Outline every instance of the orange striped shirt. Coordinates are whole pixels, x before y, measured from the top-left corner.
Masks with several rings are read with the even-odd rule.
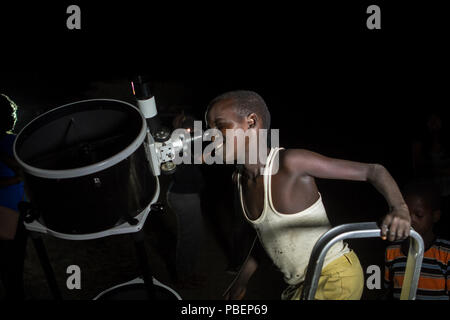
[[[450,284],[449,273],[450,245],[449,241],[441,239],[436,239],[428,250],[425,251],[421,269],[416,298],[418,300],[449,300],[449,289]],[[392,290],[394,299],[399,299],[403,282],[406,266],[407,254],[404,254],[400,244],[392,244],[386,249],[385,264],[385,275],[384,277],[385,287]]]

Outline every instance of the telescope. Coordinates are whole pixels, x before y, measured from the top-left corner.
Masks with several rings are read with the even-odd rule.
[[[169,293],[164,295],[180,300],[178,294],[152,277],[146,258],[142,232],[148,213],[161,211],[162,207],[158,202],[160,192],[159,175],[173,173],[176,168],[174,161],[178,153],[188,151],[188,145],[194,139],[189,135],[172,135],[169,129],[162,125],[158,115],[155,98],[151,93],[149,83],[143,76],[137,76],[131,83],[137,106],[127,102],[111,99],[92,99],[73,102],[53,109],[39,116],[26,125],[17,136],[13,147],[14,157],[24,170],[25,191],[28,201],[20,204],[19,208],[24,219],[26,229],[33,234],[33,239],[50,286],[56,297],[60,297],[43,244],[37,235],[44,234],[67,240],[90,240],[120,234],[134,234],[138,254],[144,281],[132,281],[124,286],[120,285],[107,294],[144,284],[149,297],[155,298],[155,287]]]
[[[194,136],[194,133],[186,131],[184,135],[172,135],[169,129],[161,124],[157,110],[155,98],[151,92],[149,81],[143,76],[135,76],[131,82],[133,93],[136,98],[139,109],[145,118],[147,125],[146,150],[152,169],[153,175],[158,176],[161,174],[171,174],[176,170],[176,166],[174,160],[179,152],[189,152],[190,143],[198,139],[202,139],[202,136]]]

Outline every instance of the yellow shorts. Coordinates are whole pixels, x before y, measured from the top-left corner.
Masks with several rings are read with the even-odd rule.
[[[364,276],[362,268],[357,255],[352,251],[332,261],[324,267],[319,278],[318,285],[315,296],[315,300],[358,300],[361,298],[364,286]],[[282,294],[282,300],[299,300],[301,296],[303,284],[301,283],[297,285],[292,285],[285,289]]]

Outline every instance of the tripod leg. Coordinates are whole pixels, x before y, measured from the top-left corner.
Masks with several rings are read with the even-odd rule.
[[[56,300],[62,300],[62,297],[58,287],[56,281],[53,269],[50,263],[43,241],[42,236],[37,233],[32,232],[31,237],[39,259],[46,277],[50,290]]]
[[[135,247],[136,249],[138,260],[149,298],[150,299],[155,299],[155,289],[153,283],[152,271],[150,266],[148,262],[145,246],[144,239],[144,232],[145,231],[141,230],[133,235]]]

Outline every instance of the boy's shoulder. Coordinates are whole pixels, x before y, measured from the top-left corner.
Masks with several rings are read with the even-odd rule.
[[[301,160],[303,160],[307,158],[311,153],[312,152],[305,149],[286,149],[282,148],[278,153],[279,157],[279,162],[280,168],[289,171],[293,171],[298,169],[299,164],[301,164]]]
[[[438,243],[440,245],[450,247],[450,241],[440,237],[438,237],[435,241],[435,243]]]
[[[439,248],[439,250],[444,251],[448,253],[450,253],[450,241],[442,238],[437,238],[433,244],[433,246],[435,246]]]
[[[440,262],[443,266],[447,266],[450,260],[450,241],[447,240],[442,238],[437,238],[432,245],[432,246],[429,250],[429,254],[435,259]]]

